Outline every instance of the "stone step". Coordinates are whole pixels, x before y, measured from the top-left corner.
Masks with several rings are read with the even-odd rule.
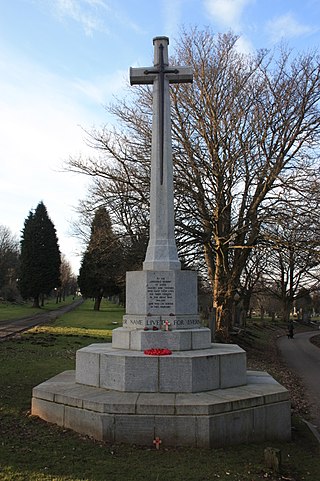
[[[178,330],[144,330],[130,329],[121,327],[113,330],[112,335],[112,347],[116,349],[124,349],[140,351],[153,348],[166,348],[172,351],[187,351],[192,350],[207,349],[211,347],[211,333],[210,329],[206,328]]]
[[[247,384],[241,387],[215,390],[203,393],[156,393],[120,392],[75,383],[75,371],[66,371],[41,384],[33,389],[32,414],[52,423],[104,441],[133,443],[151,446],[156,436],[160,437],[164,446],[174,446],[179,445],[201,447],[219,447],[248,442],[262,442],[266,440],[290,440],[291,432],[291,411],[288,391],[273,379],[268,373],[247,371]]]
[[[246,384],[246,352],[236,345],[226,344],[212,344],[210,348],[190,351],[178,351],[166,356],[146,356],[143,351],[139,351],[115,349],[109,344],[100,343],[88,346],[77,351],[76,360],[76,381],[81,384],[126,392],[200,392],[239,386]]]

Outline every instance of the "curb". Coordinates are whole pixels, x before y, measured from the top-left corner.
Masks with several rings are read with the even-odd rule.
[[[310,431],[318,442],[320,446],[320,434],[316,426],[308,421],[302,418],[302,421],[306,424]]]

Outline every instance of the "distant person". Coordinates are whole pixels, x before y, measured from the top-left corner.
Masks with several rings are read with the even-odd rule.
[[[288,339],[293,339],[294,337],[294,327],[293,322],[291,319],[288,324]]]

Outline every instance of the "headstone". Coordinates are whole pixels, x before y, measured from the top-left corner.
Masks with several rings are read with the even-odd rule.
[[[271,447],[267,447],[264,451],[264,455],[266,467],[271,469],[276,472],[279,472],[281,468],[281,453],[280,449]]]

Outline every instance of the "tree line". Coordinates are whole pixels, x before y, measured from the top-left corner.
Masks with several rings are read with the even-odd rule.
[[[55,226],[49,217],[44,203],[40,202],[35,210],[31,210],[24,223],[20,244],[7,227],[0,225],[0,298],[6,301],[13,302],[23,299],[33,299],[33,307],[39,307],[44,304],[44,297],[54,293],[58,302],[68,294],[76,294],[77,282],[71,268],[70,264],[60,252]]]
[[[284,317],[287,317],[299,288],[317,289],[319,282],[319,200],[318,159],[320,135],[320,58],[317,50],[295,54],[282,45],[272,51],[260,50],[250,54],[240,53],[237,47],[238,37],[231,33],[215,35],[209,28],[202,31],[196,29],[182,30],[171,59],[171,64],[191,65],[195,81],[191,85],[177,84],[171,86],[171,96],[175,202],[176,235],[179,253],[184,265],[198,270],[211,290],[218,331],[227,333],[232,323],[232,314],[235,295],[239,292],[248,305],[254,286],[262,280],[266,290],[275,291],[282,300]],[[89,195],[78,204],[82,222],[77,227],[78,233],[89,238],[86,226],[91,225],[93,212],[100,208],[106,209],[113,231],[126,247],[126,252],[139,252],[139,258],[143,259],[148,231],[152,104],[152,89],[148,86],[137,86],[130,89],[130,96],[114,102],[106,108],[115,117],[115,126],[89,132],[89,141],[97,155],[69,159],[66,169],[91,176],[92,180]]]

